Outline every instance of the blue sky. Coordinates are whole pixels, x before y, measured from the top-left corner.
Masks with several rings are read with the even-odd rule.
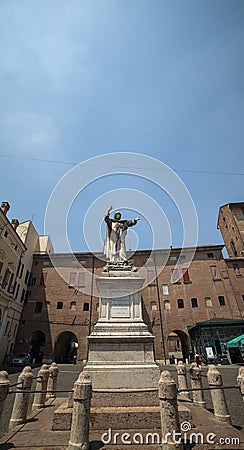
[[[0,108],[1,200],[7,200],[12,205],[8,218],[17,217],[21,222],[31,218],[40,235],[44,230],[44,216],[49,197],[58,182],[73,165],[105,153],[132,152],[150,156],[163,162],[178,174],[191,194],[199,219],[199,243],[221,243],[222,239],[216,225],[219,206],[228,202],[243,201],[244,159],[243,145],[244,141],[244,4],[242,0],[167,0],[143,0],[57,1],[3,0],[0,4],[0,75],[1,97]],[[72,250],[87,250],[82,228],[86,212],[98,197],[113,189],[131,188],[143,191],[158,203],[164,212],[170,225],[173,246],[180,246],[182,241],[182,226],[179,213],[167,195],[154,185],[139,178],[125,175],[113,175],[93,182],[85,191],[80,193],[72,205],[68,219],[68,232]],[[137,227],[140,248],[151,248],[150,207],[147,216]],[[122,207],[128,217],[140,215],[130,204],[130,194],[124,198],[124,205],[113,202],[114,209]],[[102,218],[99,209],[96,223],[101,226]],[[62,251],[61,241],[56,250]],[[114,173],[120,168],[113,167]],[[102,225],[101,240],[104,233]]]

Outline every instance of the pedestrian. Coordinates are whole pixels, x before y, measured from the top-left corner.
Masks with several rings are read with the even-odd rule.
[[[200,354],[195,354],[195,361],[198,367],[201,368],[201,361],[199,355]]]

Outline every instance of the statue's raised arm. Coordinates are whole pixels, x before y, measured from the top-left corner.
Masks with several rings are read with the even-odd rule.
[[[128,227],[134,226],[140,219],[140,217],[130,220],[121,220],[122,215],[119,211],[115,212],[113,220],[110,217],[110,213],[113,208],[110,206],[107,211],[104,219],[107,225],[106,230],[106,237],[104,243],[104,253],[109,260],[109,262],[116,263],[123,262],[127,262],[125,239],[127,232]]]

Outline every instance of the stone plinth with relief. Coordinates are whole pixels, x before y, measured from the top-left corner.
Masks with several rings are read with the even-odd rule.
[[[144,280],[140,278],[136,269],[132,264],[114,264],[109,263],[104,269],[101,276],[97,280],[97,287],[100,294],[99,309],[99,319],[88,339],[89,345],[88,362],[84,369],[91,374],[93,389],[139,389],[157,387],[160,374],[159,368],[155,362],[154,358],[153,343],[154,337],[149,331],[142,318],[141,291]]]

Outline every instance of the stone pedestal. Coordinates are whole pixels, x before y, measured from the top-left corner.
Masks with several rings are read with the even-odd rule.
[[[130,265],[108,265],[103,272],[101,277],[97,281],[97,287],[100,294],[99,313],[99,319],[88,339],[89,345],[88,362],[84,369],[91,374],[93,389],[128,389],[157,387],[160,374],[159,368],[156,364],[154,358],[153,343],[154,337],[149,331],[142,318],[141,293],[140,293],[144,280],[138,276],[136,269]]]

